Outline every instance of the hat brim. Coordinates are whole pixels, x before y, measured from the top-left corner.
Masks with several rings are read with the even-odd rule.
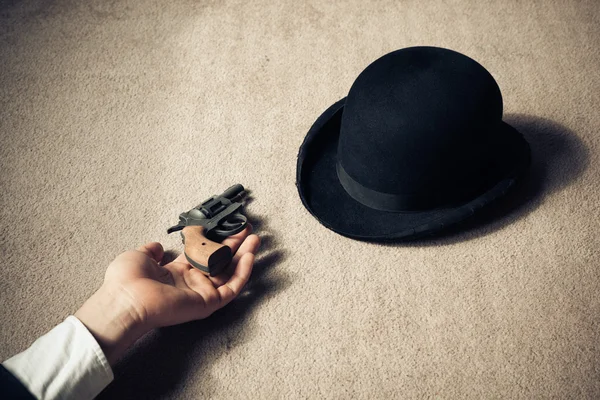
[[[341,118],[346,98],[343,98],[328,108],[314,123],[301,146],[298,154],[296,183],[302,202],[307,209],[322,225],[335,232],[354,239],[369,241],[395,241],[410,240],[435,234],[473,216],[481,209],[507,193],[516,183],[530,164],[530,147],[521,134],[508,124],[502,122],[502,133],[510,143],[511,154],[506,154],[505,174],[502,179],[475,198],[459,206],[420,212],[391,212],[372,209],[355,200],[347,193],[339,182],[336,170],[338,137],[340,132]]]

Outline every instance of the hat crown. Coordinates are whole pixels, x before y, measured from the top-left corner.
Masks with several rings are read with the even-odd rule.
[[[416,203],[423,207],[438,206],[462,200],[483,187],[492,177],[499,139],[498,127],[502,118],[502,99],[499,87],[489,72],[474,60],[455,51],[432,47],[411,47],[387,54],[370,64],[358,77],[349,91],[342,116],[338,152],[338,164],[351,179],[368,190],[394,195],[415,196],[419,199]]]

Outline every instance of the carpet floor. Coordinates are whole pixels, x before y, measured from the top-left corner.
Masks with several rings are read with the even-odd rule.
[[[150,241],[159,241],[174,255],[182,250],[179,236],[165,234],[180,213],[237,182],[253,191],[246,210],[263,243],[247,293],[209,319],[154,331],[138,342],[115,367],[115,380],[99,397],[105,399],[210,399],[547,398],[600,398],[600,200],[600,135],[600,4],[597,0],[295,1],[176,0],[78,1],[0,1],[0,252],[0,359],[11,357],[72,313],[100,286],[106,266],[117,254]],[[502,89],[505,120],[523,133],[532,146],[533,166],[522,186],[481,220],[437,238],[404,244],[375,244],[349,240],[321,226],[302,205],[295,186],[297,151],[312,123],[327,107],[346,95],[355,78],[370,62],[393,50],[418,44],[452,48],[475,59],[490,71]]]

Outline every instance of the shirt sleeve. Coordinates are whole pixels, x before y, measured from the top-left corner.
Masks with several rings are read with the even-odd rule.
[[[83,324],[74,316],[68,316],[66,320],[38,339],[27,349],[4,362],[3,366],[19,380],[33,395],[42,400],[57,399],[91,399],[98,395],[114,378],[113,372],[102,350],[96,340]]]

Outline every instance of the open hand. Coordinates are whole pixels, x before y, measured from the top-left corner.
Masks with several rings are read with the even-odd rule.
[[[144,245],[137,249],[120,254],[108,267],[103,285],[75,314],[86,326],[99,342],[111,364],[116,361],[126,349],[145,333],[153,328],[178,324],[193,320],[205,318],[226,305],[239,295],[251,274],[255,255],[261,242],[257,235],[251,234],[252,226],[248,225],[245,230],[224,240],[222,243],[230,247],[234,255],[231,265],[222,273],[214,277],[207,276],[189,264],[183,254],[167,265],[159,265],[165,253],[160,243],[155,242]]]

